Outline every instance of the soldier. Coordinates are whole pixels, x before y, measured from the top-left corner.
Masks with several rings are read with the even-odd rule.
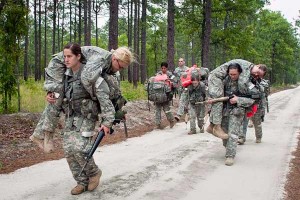
[[[179,58],[178,65],[179,66],[175,69],[174,74],[175,75],[178,86],[178,90],[177,88],[179,97],[180,100],[181,92],[182,94],[184,88],[181,85],[180,78],[183,72],[184,72],[189,69],[187,68],[189,67],[185,66],[185,62],[183,58]]]
[[[63,52],[60,52],[53,57],[45,70],[45,78],[44,88],[50,96],[51,94],[55,101],[48,104],[43,112],[39,121],[33,133],[30,137],[30,140],[34,142],[40,148],[46,153],[53,152],[54,149],[53,140],[55,129],[57,127],[60,114],[62,110],[62,106],[64,86],[64,74],[66,70],[66,67],[64,63],[64,59]],[[95,46],[85,46],[81,47],[81,51],[85,59],[86,67],[97,70],[101,69],[100,65],[103,64],[103,55],[108,56],[107,51]],[[119,77],[120,75],[118,71],[117,73],[106,77],[112,78],[112,80],[118,80],[118,88],[119,86]]]
[[[188,102],[189,96],[188,88],[183,87],[183,91],[181,97],[180,96],[179,106],[177,111],[177,115],[175,117],[176,121],[179,121],[182,115],[188,110],[187,108],[189,103]],[[204,84],[205,89],[206,90],[207,85],[207,81],[209,73],[209,72],[208,68],[201,67],[199,68],[198,69],[197,65],[193,65],[192,67],[187,70],[187,71],[183,72],[181,76],[187,76],[187,73],[190,73],[189,70],[193,69],[197,69],[199,73],[200,77],[201,85],[203,86]],[[205,106],[204,104],[200,104],[196,106],[202,108],[199,108],[200,112],[200,118],[203,119],[204,119],[205,115]],[[204,96],[208,95],[206,94],[207,92],[205,91],[205,92]],[[186,124],[188,120],[186,118]],[[201,132],[203,131],[201,127]]]
[[[226,149],[226,153],[225,155],[226,159],[224,164],[230,166],[234,164],[234,158],[236,154],[236,150],[238,137],[240,133],[240,128],[242,125],[245,114],[245,109],[253,104],[254,100],[250,98],[240,97],[238,96],[240,92],[239,93],[238,80],[240,75],[242,71],[242,69],[240,65],[236,63],[231,63],[228,67],[227,72],[228,76],[224,80],[224,90],[225,96],[232,96],[229,100],[223,104],[223,110],[222,127],[225,132],[228,133],[229,137],[228,139],[223,139],[223,144]]]
[[[240,59],[236,59],[228,62],[218,67],[211,72],[208,81],[208,90],[210,98],[218,98],[224,96],[224,87],[223,80],[226,79],[228,66],[232,63],[236,63],[240,65],[243,71],[240,75],[238,81],[239,89],[240,93],[247,93],[249,89],[248,90],[249,85],[248,84],[250,78],[257,79],[264,76],[264,74],[267,72],[263,70],[266,69],[265,65],[260,64],[256,65],[253,64],[248,61]],[[222,102],[213,103],[211,107],[210,116],[210,124],[207,128],[206,131],[222,139],[227,139],[228,135],[223,131],[221,127],[222,117]]]
[[[74,178],[78,185],[71,190],[71,195],[77,195],[82,193],[87,190],[92,191],[98,186],[102,172],[95,163],[93,158],[90,159],[81,176],[78,175],[85,163],[85,156],[93,144],[91,138],[93,136],[96,122],[101,110],[101,125],[100,130],[104,131],[105,135],[109,134],[115,118],[115,109],[112,100],[112,96],[116,97],[120,95],[120,91],[115,87],[107,76],[115,74],[118,71],[127,67],[134,59],[132,54],[127,47],[121,47],[111,53],[107,51],[103,50],[100,59],[95,62],[98,66],[86,68],[82,61],[84,57],[78,44],[70,43],[64,47],[63,53],[64,57],[64,63],[67,68],[64,79],[64,84],[63,101],[62,105],[65,115],[65,126],[63,138],[63,143],[64,153]],[[54,104],[56,100],[50,92],[47,96],[47,101]]]
[[[257,111],[251,119],[252,119],[253,124],[255,132],[256,139],[256,143],[261,143],[262,135],[263,135],[262,130],[262,122],[264,121],[265,111],[267,108],[268,107],[267,103],[267,98],[269,94],[269,84],[268,80],[262,79],[258,79],[262,96],[261,100],[258,101],[258,107]],[[243,130],[239,136],[238,143],[240,145],[244,144],[246,140],[247,127],[249,122],[249,118],[245,117],[244,119],[243,126]]]
[[[181,96],[180,101],[183,104],[187,104],[184,102],[188,102],[190,119],[190,130],[188,134],[190,135],[192,134],[196,134],[196,120],[197,118],[197,123],[201,133],[204,133],[204,119],[205,107],[199,104],[194,104],[197,102],[205,100],[206,96],[205,84],[201,81],[201,78],[200,69],[195,67],[191,72],[191,83],[183,92],[187,94]],[[183,111],[181,111],[176,112],[179,113]],[[179,116],[178,119],[179,121]]]
[[[173,115],[170,106],[172,99],[173,95],[173,91],[172,91],[167,95],[169,95],[167,100],[164,102],[158,103],[160,102],[154,102],[155,108],[155,123],[157,128],[159,129],[163,129],[163,127],[161,123],[161,111],[163,110],[170,124],[170,128],[172,128],[175,124],[174,116]],[[161,65],[161,71],[156,74],[159,75],[166,75],[167,79],[170,80],[171,85],[171,89],[174,90],[173,86],[173,74],[169,71],[168,70],[168,63],[164,62],[162,62]]]

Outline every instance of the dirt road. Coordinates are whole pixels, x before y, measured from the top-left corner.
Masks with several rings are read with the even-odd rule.
[[[263,125],[263,139],[261,144],[256,144],[253,129],[248,129],[247,142],[242,146],[238,146],[237,156],[234,165],[230,167],[224,165],[224,157],[225,151],[220,140],[207,133],[188,135],[185,123],[179,123],[172,129],[166,128],[165,130],[153,131],[141,137],[131,138],[126,141],[117,144],[99,147],[95,155],[95,160],[102,170],[101,186],[92,192],[87,192],[77,196],[71,196],[70,191],[76,184],[72,177],[65,159],[46,162],[18,170],[13,173],[0,175],[0,183],[1,199],[37,199],[76,199],[135,200],[139,199],[160,200],[173,200],[177,199],[196,200],[200,199],[211,200],[236,200],[240,199],[247,200],[267,200],[282,199],[284,193],[283,189],[291,155],[297,143],[296,137],[300,128],[300,87],[276,93],[269,97],[270,111],[265,118]]]

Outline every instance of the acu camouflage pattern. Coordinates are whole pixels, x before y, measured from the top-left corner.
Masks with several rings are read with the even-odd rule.
[[[179,102],[179,106],[177,111],[177,115],[180,116],[187,112],[188,108],[189,100],[188,102],[189,97],[189,93],[188,88],[183,88],[183,90],[180,97]],[[201,67],[202,68],[196,68],[200,74],[201,80],[200,80],[204,85],[205,93],[204,93],[206,98],[207,94],[207,89],[206,91],[207,79],[209,74],[209,70],[210,69]],[[204,119],[205,113],[205,105],[199,104],[198,104],[200,108],[200,116],[204,115],[203,116]]]
[[[224,95],[224,84],[223,82],[227,75],[227,71],[228,67],[231,63],[237,63],[242,67],[243,71],[240,75],[238,80],[239,92],[242,94],[247,94],[248,90],[248,83],[249,81],[251,68],[253,65],[252,63],[245,60],[239,59],[235,59],[223,64],[212,71],[211,70],[210,75],[208,78],[208,93],[210,98],[216,98],[223,97]],[[210,122],[214,124],[221,124],[222,120],[222,102],[220,102],[212,104],[210,114]]]
[[[188,88],[189,94],[189,104],[190,124],[190,131],[195,132],[196,132],[196,119],[199,128],[202,129],[204,124],[205,110],[205,105],[195,104],[197,102],[204,101],[206,97],[206,92],[204,83],[200,81],[198,85],[196,87],[192,85],[191,84]]]
[[[55,127],[57,126],[59,113],[61,112],[62,107],[61,107],[63,99],[64,79],[66,68],[64,64],[64,59],[63,52],[60,52],[53,57],[45,70],[45,74],[46,78],[44,85],[44,89],[48,92],[55,92],[60,94],[60,96],[57,100],[55,104],[51,104],[47,105],[34,131],[33,135],[38,138],[42,139],[44,136],[43,130],[54,132]],[[111,58],[110,60],[111,53],[105,50],[98,47],[90,46],[81,47],[82,53],[85,57],[86,61],[86,67],[84,71],[83,81],[85,84],[85,86],[89,92],[94,98],[94,94],[92,90],[92,83],[95,83],[96,75],[99,76],[102,71],[109,72],[111,63]],[[115,96],[111,94],[113,92],[110,92],[110,97]],[[94,73],[92,69],[96,71]],[[107,59],[107,61],[104,60]]]
[[[159,103],[164,103],[170,101],[171,97],[171,91],[172,91],[170,87],[167,83],[160,81],[161,82],[157,82],[150,78],[150,79],[147,85],[148,100],[153,101],[153,102],[158,104]]]
[[[89,182],[89,177],[92,177],[96,175],[100,170],[96,164],[92,156],[87,165],[84,169],[80,177],[79,174],[86,161],[85,158],[86,155],[92,146],[92,138],[90,137],[83,137],[80,132],[76,131],[66,131],[68,132],[64,132],[63,139],[63,145],[64,153],[70,169],[72,173],[73,177],[77,183],[78,184],[85,186],[87,186]]]
[[[183,114],[187,113],[189,101],[188,102],[189,96],[188,88],[183,88],[183,90],[180,96],[179,100],[179,104],[177,112],[177,115],[180,116],[185,115]]]
[[[264,117],[267,104],[266,100],[268,93],[269,86],[268,82],[263,79],[262,79],[260,83],[259,84],[259,89],[262,95],[262,99],[257,102],[258,103],[258,107],[257,111],[252,118],[252,120],[255,132],[256,139],[261,139],[263,134],[262,131],[262,120]],[[242,137],[246,138],[246,130]]]
[[[155,107],[155,123],[157,126],[161,124],[161,114],[162,110],[163,110],[166,116],[168,121],[171,122],[175,121],[174,120],[174,117],[170,107],[171,102],[169,100],[168,102],[160,103],[154,103]]]
[[[249,98],[239,97],[238,96],[237,104],[235,105],[231,105],[229,101],[225,102],[224,101],[223,113],[223,117],[221,125],[223,130],[229,135],[229,139],[223,140],[223,144],[226,148],[226,152],[225,157],[235,157],[236,153],[237,141],[241,131],[241,126],[243,125],[243,121],[245,114],[246,108],[250,106],[254,103],[254,100]],[[239,93],[239,88],[238,81],[233,81],[228,77],[226,77],[224,83],[225,90],[224,92],[228,94],[234,93],[235,94]]]
[[[188,66],[184,66],[182,67],[178,67],[174,70],[174,74],[176,78],[177,88],[179,97],[179,99],[184,89],[181,84],[180,78],[183,73],[190,68],[186,67]]]
[[[99,104],[95,101],[92,100],[90,95],[85,89],[81,83],[81,71],[84,66],[83,64],[77,73],[73,74],[72,70],[67,69],[66,73],[65,90],[64,99],[62,107],[66,116],[65,119],[65,131],[75,130],[79,132],[84,132],[82,131],[91,132],[94,130],[98,115],[99,111]]]
[[[163,111],[165,114],[169,122],[173,122],[174,121],[174,117],[170,107],[173,96],[173,86],[175,85],[174,82],[175,82],[173,74],[169,71],[166,72],[167,76],[171,82],[172,84],[172,88],[168,87],[167,87],[165,92],[162,94],[166,94],[164,97],[161,97],[161,101],[158,101],[154,102],[155,108],[155,122],[156,126],[160,125],[161,123],[161,112]],[[149,83],[151,83],[151,78],[150,78],[148,84],[146,85],[147,89],[147,92],[149,89]],[[156,75],[161,75],[163,74],[160,70]],[[148,93],[148,97],[149,97],[150,94]],[[170,95],[168,95],[169,92]]]

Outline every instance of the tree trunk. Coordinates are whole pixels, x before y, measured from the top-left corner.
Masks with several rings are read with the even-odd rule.
[[[133,2],[134,4],[133,0],[131,0],[129,5],[129,1],[128,3],[128,46],[131,47],[132,47],[132,27],[133,23],[132,25],[133,17]],[[128,68],[128,82],[132,83],[133,81],[132,65],[131,64]]]
[[[57,45],[56,52],[61,50],[60,43],[60,12],[59,3],[60,3],[58,0],[57,9]]]
[[[175,51],[174,47],[175,39],[174,40],[175,34],[175,24],[174,20],[175,6],[174,0],[168,0],[168,15],[167,19],[168,23],[167,36],[167,56],[168,60],[169,68],[170,71],[174,71],[175,67],[174,60]]]
[[[137,56],[138,54],[137,55],[138,46],[138,33],[137,29],[139,28],[138,25],[138,0],[134,0],[134,42],[133,40],[134,46],[134,52],[135,52]],[[137,88],[138,74],[138,65],[139,64],[135,63],[133,65],[133,82],[134,88]]]
[[[88,0],[87,3],[88,14],[87,29],[87,45],[90,46],[91,44],[91,35],[92,25],[92,21],[91,12],[92,14],[91,5],[91,0]]]
[[[34,33],[35,37],[34,38],[35,54],[35,69],[34,67],[35,75],[35,81],[39,80],[38,75],[39,73],[38,68],[39,70],[38,55],[38,32],[37,25],[38,27],[37,20],[37,7],[36,9],[37,5],[37,1],[35,0],[34,1]]]
[[[44,24],[45,22],[44,27],[44,68],[48,67],[47,66],[47,0],[45,0],[44,17]],[[45,73],[42,74],[45,75]]]
[[[70,36],[69,36],[69,42],[71,42],[72,41],[72,1],[71,0],[69,0],[69,12],[71,13],[69,14],[69,20],[70,22],[69,23],[71,24],[69,25],[69,30],[71,30],[69,31]],[[76,16],[75,16],[75,19],[76,19]],[[75,20],[75,23],[76,23],[76,20]],[[75,15],[77,14],[75,13]]]
[[[91,23],[90,25],[91,21],[91,9],[90,11],[91,6],[89,5],[91,5],[91,1],[89,0],[84,0],[84,44],[85,46],[89,46],[91,43]]]
[[[211,65],[210,67],[209,58],[210,45],[211,29],[211,6],[212,8],[211,2],[212,4],[211,0],[204,0],[203,7],[203,21],[202,28],[202,44],[201,63],[204,68],[205,67],[209,68],[211,71],[212,69]]]
[[[54,0],[53,3],[53,25],[52,40],[52,54],[55,54],[56,50],[56,39],[55,41],[56,33],[56,18],[57,4],[57,0]]]
[[[117,0],[111,0],[110,3],[110,9],[109,26],[109,35],[108,50],[114,49],[118,48],[118,11],[119,1]]]
[[[146,66],[146,33],[147,27],[146,20],[147,0],[142,0],[142,9],[141,26],[141,83],[144,84],[146,80],[147,73]]]
[[[82,18],[82,0],[79,0],[79,8],[78,23],[79,23],[78,26],[78,42],[80,46],[82,42],[81,34],[82,36],[82,26],[81,22]]]
[[[28,79],[28,53],[29,39],[29,35],[28,31],[25,37],[25,43],[24,58],[24,69],[23,73],[24,79],[26,82]],[[29,11],[30,8],[29,7],[29,0],[26,0],[26,7]],[[29,22],[29,13],[27,13],[26,16],[26,21],[28,25]]]
[[[99,41],[98,36],[98,13],[99,13],[101,8],[100,3],[96,0],[97,1],[93,1],[93,11],[94,11],[96,15],[95,14],[96,22],[96,46],[98,46],[98,39]]]
[[[62,17],[61,32],[61,46],[63,49],[64,45],[64,29],[65,25],[64,27],[65,12],[65,1],[63,0],[60,2],[63,4],[62,7]]]
[[[41,36],[42,31],[41,20],[42,16],[41,15],[42,11],[41,4],[41,0],[39,0],[39,21],[38,25],[39,29],[38,40],[38,57],[35,58],[38,58],[38,64],[39,62],[38,68],[39,68],[38,72],[38,76],[39,80],[41,80],[42,72],[42,65],[41,61],[42,61],[41,57],[42,51],[42,34]]]

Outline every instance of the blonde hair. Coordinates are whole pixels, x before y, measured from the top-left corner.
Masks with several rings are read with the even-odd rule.
[[[115,58],[129,65],[134,62],[136,61],[135,56],[130,50],[128,47],[123,46],[116,49],[117,50],[112,49],[111,52],[114,57],[115,55]]]

